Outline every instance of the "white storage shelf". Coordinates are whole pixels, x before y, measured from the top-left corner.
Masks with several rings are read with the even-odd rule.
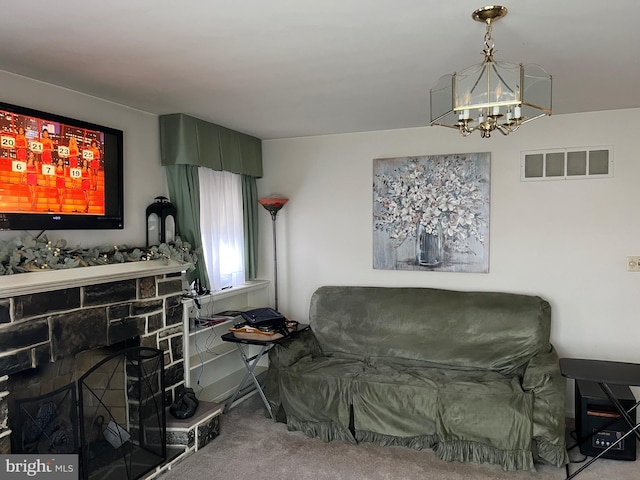
[[[183,326],[188,335],[184,335],[184,353],[185,385],[194,389],[199,400],[203,401],[221,403],[231,397],[247,371],[235,343],[222,341],[221,336],[229,331],[233,324],[239,320],[231,320],[212,326],[198,326],[198,318],[205,322],[207,318],[231,310],[241,311],[253,308],[269,306],[269,281],[253,281],[224,291],[197,297],[201,307],[198,309],[195,299],[188,298],[183,300]],[[256,375],[265,372],[268,365],[266,355],[255,370]],[[259,351],[259,347],[243,345],[247,354],[251,356]]]

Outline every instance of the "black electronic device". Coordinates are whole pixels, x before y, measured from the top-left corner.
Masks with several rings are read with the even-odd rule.
[[[123,131],[55,114],[0,102],[0,177],[4,188],[0,197],[0,230],[124,229],[124,197],[123,190],[124,168],[124,148]]]
[[[285,336],[288,335],[289,331],[287,327],[287,320],[285,316],[279,312],[269,307],[257,308],[241,312],[242,318],[248,326],[267,332],[278,332]]]
[[[580,444],[580,451],[583,455],[595,456],[613,444],[629,430],[628,425],[597,383],[579,380],[575,381],[575,399],[576,431]],[[636,461],[636,435],[629,435],[605,454],[601,458]],[[616,397],[627,411],[635,405],[636,399],[628,386],[618,385],[610,385]],[[631,413],[632,419],[636,417],[635,411]]]

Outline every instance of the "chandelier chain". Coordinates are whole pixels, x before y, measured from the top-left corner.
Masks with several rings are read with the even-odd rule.
[[[492,57],[494,53],[494,49],[495,45],[492,36],[492,28],[491,23],[487,23],[486,32],[484,38],[484,48],[483,52],[486,57]]]

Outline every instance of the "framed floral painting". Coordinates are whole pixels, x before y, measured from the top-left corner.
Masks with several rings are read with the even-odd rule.
[[[489,273],[490,161],[490,153],[467,153],[378,159],[373,160],[373,215],[374,219],[373,252],[373,265],[375,269],[440,271],[475,273]]]

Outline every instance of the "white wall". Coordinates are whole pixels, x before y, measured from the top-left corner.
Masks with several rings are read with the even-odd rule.
[[[278,216],[279,284],[279,309],[294,319],[307,320],[310,296],[318,286],[332,284],[433,287],[466,290],[493,290],[540,295],[552,304],[552,340],[560,355],[640,362],[637,342],[640,337],[639,299],[640,273],[626,272],[626,255],[640,255],[639,191],[640,167],[638,142],[634,132],[640,131],[640,109],[557,116],[535,120],[507,138],[498,133],[488,140],[476,135],[462,139],[454,130],[434,127],[263,141],[265,177],[259,182],[260,195],[278,191],[291,199]],[[373,270],[372,265],[372,159],[398,156],[491,151],[490,274]],[[614,145],[614,178],[601,179],[534,182],[520,182],[520,153],[524,150],[598,145]],[[272,277],[271,224],[268,212],[261,212],[260,278]]]
[[[126,244],[130,246],[143,246],[146,241],[146,206],[154,201],[154,196],[167,195],[166,176],[160,164],[160,151],[158,117],[154,115],[49,84],[2,71],[0,71],[0,101],[61,115],[119,129],[124,131],[124,170],[125,226],[124,230],[76,231],[47,231],[46,235],[51,240],[63,238],[72,246],[79,245],[86,247],[117,244]],[[0,239],[7,240],[24,235],[26,232],[0,232]],[[27,232],[37,236],[39,231]]]

